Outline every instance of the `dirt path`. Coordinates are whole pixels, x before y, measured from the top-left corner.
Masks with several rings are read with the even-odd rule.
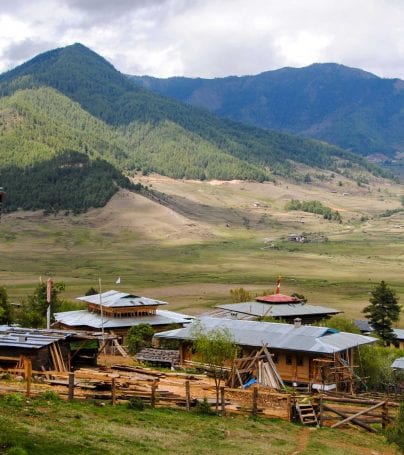
[[[305,427],[303,427],[300,432],[299,434],[298,441],[298,445],[296,450],[291,453],[291,455],[298,455],[302,454],[305,450],[307,446],[309,438],[309,429]]]

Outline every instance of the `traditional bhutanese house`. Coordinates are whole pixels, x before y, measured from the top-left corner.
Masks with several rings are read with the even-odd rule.
[[[298,317],[303,324],[311,324],[336,314],[341,313],[341,311],[335,309],[322,306],[306,304],[303,299],[293,296],[286,295],[280,293],[281,281],[280,276],[276,283],[275,293],[270,295],[260,296],[253,301],[229,304],[221,304],[216,306],[217,310],[209,314],[209,316],[224,318],[239,319],[255,320],[269,317],[286,322],[291,323]]]
[[[13,363],[21,356],[31,359],[33,370],[39,370],[43,368],[47,370],[68,371],[71,367],[84,364],[89,365],[96,364],[99,344],[99,339],[92,334],[68,331],[0,326],[0,365],[4,367],[9,367]]]
[[[375,342],[375,338],[351,333],[341,332],[325,327],[321,327],[251,321],[202,317],[197,322],[180,329],[157,333],[154,338],[163,346],[165,340],[178,340],[180,348],[180,363],[185,365],[187,360],[199,360],[193,355],[192,346],[192,341],[195,336],[195,327],[201,327],[208,332],[217,329],[227,329],[230,333],[240,348],[239,357],[253,356],[255,351],[265,344],[273,355],[273,360],[283,381],[296,384],[305,384],[315,388],[349,390],[352,383],[355,352],[358,346]]]
[[[278,293],[275,294],[258,297],[254,301],[228,304],[221,304],[216,306],[217,310],[211,314],[212,316],[225,318],[254,320],[266,317],[270,317],[290,323],[294,322],[295,318],[300,318],[304,324],[311,324],[336,314],[341,313],[341,311],[335,309],[322,306],[308,304],[299,298]]]
[[[395,333],[396,338],[393,344],[394,347],[404,350],[404,329],[393,329],[394,335]]]
[[[166,302],[122,292],[113,290],[102,293],[89,296],[80,297],[77,299],[87,303],[87,309],[57,313],[55,315],[56,322],[53,326],[58,328],[94,331],[103,331],[112,333],[122,338],[126,336],[128,331],[131,327],[142,323],[149,324],[157,331],[165,330],[170,327],[181,327],[185,324],[190,322],[193,318],[183,314],[159,309],[159,307],[167,305]]]

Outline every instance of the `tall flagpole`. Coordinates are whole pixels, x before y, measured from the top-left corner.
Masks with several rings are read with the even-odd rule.
[[[102,295],[102,290],[101,281],[101,277],[99,277],[99,301],[101,313],[101,320],[102,336],[103,344],[105,339],[104,334],[104,323],[103,314]]]
[[[47,281],[47,301],[48,305],[47,310],[47,327],[48,331],[50,329],[51,309],[51,303],[52,291],[52,287],[53,283],[51,278],[49,277]]]

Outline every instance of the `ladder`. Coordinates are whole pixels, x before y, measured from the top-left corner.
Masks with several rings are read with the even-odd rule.
[[[307,425],[314,424],[318,427],[318,420],[316,414],[312,405],[311,402],[306,403],[302,403],[296,402],[295,406],[299,416],[300,420],[303,425]]]

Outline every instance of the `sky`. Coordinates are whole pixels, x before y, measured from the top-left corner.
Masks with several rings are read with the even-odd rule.
[[[301,67],[316,63],[333,62],[367,70],[379,76],[404,78],[404,0],[0,0],[0,73],[10,69],[44,51],[80,42],[106,58],[120,71],[127,74],[150,75],[158,77],[180,76],[213,78],[234,75],[254,74],[287,66]]]

